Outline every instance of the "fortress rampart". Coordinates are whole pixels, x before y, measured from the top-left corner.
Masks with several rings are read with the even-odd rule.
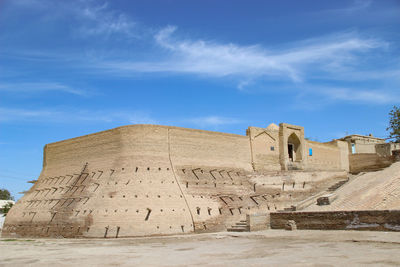
[[[150,125],[132,125],[49,144],[44,147],[43,168],[37,181],[9,212],[4,225],[3,236],[84,237],[114,237],[159,235],[222,230],[252,213],[285,209],[346,177],[348,169],[348,149],[345,142],[319,143],[305,140],[303,127],[284,124],[272,125],[266,128],[249,127],[246,136],[174,127]],[[321,169],[328,172],[314,172]]]

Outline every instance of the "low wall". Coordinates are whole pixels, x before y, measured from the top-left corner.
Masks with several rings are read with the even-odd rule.
[[[390,157],[384,157],[377,155],[379,154],[371,153],[360,153],[356,154],[350,154],[349,157],[350,172],[353,173],[358,173],[364,171],[374,171],[379,170],[383,168],[385,168],[391,165],[392,161]]]
[[[269,229],[270,221],[270,213],[263,213],[261,214],[250,214],[246,215],[246,218],[247,224],[249,227],[249,231],[257,231]]]
[[[369,210],[365,211],[338,211],[316,212],[286,212],[270,213],[271,229],[285,229],[285,225],[290,220],[294,220],[298,229],[321,230],[359,230],[382,231],[400,231],[400,210]]]

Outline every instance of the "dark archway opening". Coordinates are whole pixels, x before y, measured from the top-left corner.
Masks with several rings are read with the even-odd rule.
[[[293,146],[294,148],[293,144],[288,144],[288,150],[289,160],[292,161],[293,161]]]
[[[287,140],[288,146],[288,153],[289,161],[301,161],[302,159],[301,143],[299,137],[294,133],[292,133],[288,138],[288,142]]]

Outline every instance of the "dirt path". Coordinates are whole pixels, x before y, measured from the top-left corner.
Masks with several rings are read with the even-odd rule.
[[[255,266],[276,265],[313,266],[370,265],[400,265],[400,233],[340,231],[296,231],[292,232],[276,230],[251,233],[221,233],[167,237],[114,239],[52,239],[16,240],[0,239],[0,266],[148,266],[186,266],[190,265],[209,266]]]

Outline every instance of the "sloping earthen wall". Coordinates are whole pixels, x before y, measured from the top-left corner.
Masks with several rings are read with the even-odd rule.
[[[9,213],[3,233],[38,236],[84,236],[97,237],[140,236],[158,234],[169,234],[193,231],[191,215],[173,172],[169,156],[168,137],[168,128],[164,127],[138,125],[119,128],[47,145],[45,149],[45,165],[37,182]]]
[[[224,179],[230,179],[228,175],[220,173],[221,170],[232,171],[229,175],[237,179],[251,169],[248,137],[169,127],[144,125],[122,127],[107,131],[46,145],[44,153],[44,167],[38,180],[25,196],[21,198],[8,215],[3,233],[5,236],[14,234],[22,236],[57,236],[74,237],[79,236],[98,237],[137,236],[184,233],[196,230],[193,222],[208,220],[219,215],[218,201],[214,199],[206,199],[198,194],[198,200],[188,199],[187,190],[183,191],[181,185],[186,186],[180,175],[176,174],[174,166],[188,166],[193,169],[203,166],[215,166]],[[201,216],[197,216],[198,206],[201,210]],[[201,228],[208,228],[202,221]],[[218,178],[221,185],[223,178]]]

